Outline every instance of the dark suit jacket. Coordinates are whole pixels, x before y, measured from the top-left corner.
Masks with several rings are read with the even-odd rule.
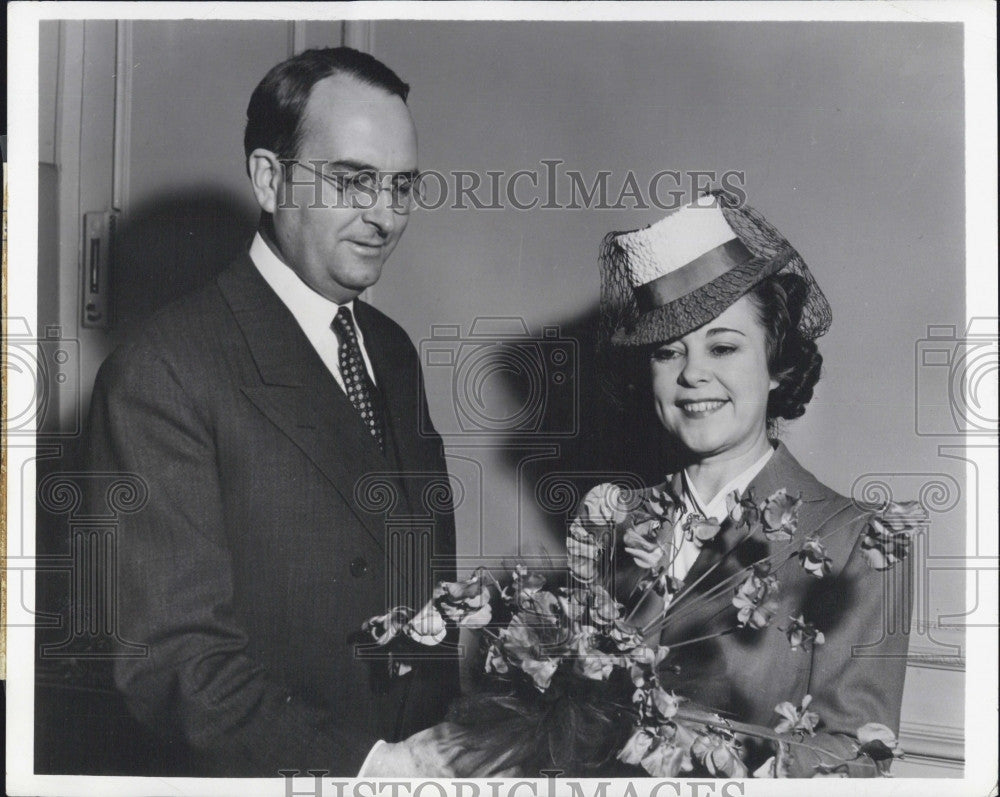
[[[386,665],[360,661],[350,637],[366,619],[398,604],[422,605],[436,579],[453,577],[455,540],[450,504],[433,487],[448,483],[440,439],[432,429],[419,385],[421,374],[416,350],[403,330],[383,314],[358,300],[354,310],[385,401],[390,443],[385,457],[289,312],[246,255],[203,290],[155,315],[142,331],[108,357],[97,378],[91,412],[88,453],[90,469],[134,474],[146,484],[149,496],[141,510],[118,517],[118,599],[121,637],[148,646],[148,656],[115,661],[115,681],[136,717],[170,738],[184,740],[210,774],[277,776],[280,769],[322,769],[353,776],[376,738],[395,740],[439,721],[457,688],[457,658],[429,662],[397,681],[381,678]]]
[[[820,714],[822,731],[811,742],[842,757],[853,757],[852,737],[863,723],[880,722],[898,732],[907,651],[911,603],[908,562],[882,573],[868,567],[858,546],[870,514],[819,482],[795,460],[781,443],[770,460],[748,486],[758,503],[784,486],[793,497],[801,492],[803,501],[799,510],[797,543],[810,534],[820,538],[832,562],[832,574],[821,579],[808,574],[794,555],[772,570],[779,580],[778,611],[771,625],[761,630],[746,629],[699,643],[677,647],[667,661],[680,667],[679,674],[663,676],[666,688],[741,721],[772,727],[780,720],[773,709],[785,700],[798,706],[806,693],[812,696],[811,710]],[[733,578],[742,568],[789,546],[789,542],[769,542],[760,534],[737,546],[733,554],[725,555],[743,532],[730,528],[703,548],[683,583],[685,588],[700,582],[673,604],[660,642],[670,645],[733,627],[736,610],[730,603],[741,578]],[[826,644],[792,651],[783,630],[800,613],[824,633]],[[799,775],[806,775],[820,758],[799,750]],[[868,766],[851,766],[852,775],[875,774]]]

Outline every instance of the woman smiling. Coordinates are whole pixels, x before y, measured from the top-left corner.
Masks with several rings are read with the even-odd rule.
[[[873,758],[858,754],[863,727],[884,727],[887,739],[898,730],[911,604],[904,568],[887,572],[891,557],[870,511],[829,489],[804,469],[777,438],[778,422],[803,415],[823,363],[815,342],[833,320],[829,305],[801,257],[762,216],[724,192],[714,192],[648,228],[605,238],[602,317],[612,348],[623,361],[638,355],[647,373],[653,407],[662,426],[684,454],[683,467],[657,486],[634,492],[599,484],[584,500],[574,528],[593,528],[593,518],[609,519],[620,553],[616,596],[631,607],[630,622],[671,651],[659,676],[663,686],[734,722],[771,728],[791,741],[768,761],[749,736],[741,749],[748,764],[762,775],[875,775],[882,769]],[[628,507],[670,507],[658,521],[635,527]],[[622,760],[639,764],[639,754],[627,752]]]

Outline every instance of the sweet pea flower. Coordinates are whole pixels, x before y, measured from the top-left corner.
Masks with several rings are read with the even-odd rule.
[[[888,569],[907,557],[911,544],[912,533],[927,525],[927,516],[925,510],[916,502],[907,502],[899,503],[887,501],[886,505],[878,512],[870,518],[861,543],[861,548],[868,564],[876,570]]]
[[[796,650],[800,647],[808,651],[812,645],[821,645],[825,643],[824,634],[811,623],[805,621],[801,613],[798,617],[788,617],[792,622],[785,632],[792,650]]]
[[[545,586],[545,579],[542,575],[529,572],[528,568],[522,564],[517,564],[513,570],[511,583],[501,590],[501,598],[509,604],[517,605],[525,598],[535,594]]]
[[[797,518],[798,510],[802,503],[801,495],[794,499],[789,496],[785,488],[781,488],[766,499],[761,508],[764,535],[771,541],[783,541],[790,540],[797,531]]]
[[[618,760],[631,765],[639,765],[649,750],[656,740],[656,736],[648,729],[640,727],[633,734],[622,749],[617,755]]]
[[[531,677],[536,688],[540,691],[545,691],[550,685],[559,663],[557,660],[545,658],[541,659],[526,659],[519,660],[519,666],[527,675]]]
[[[484,568],[479,568],[468,580],[455,582],[440,582],[433,592],[434,604],[444,617],[464,627],[479,628],[489,623],[492,616],[490,602],[490,592],[486,579],[486,574]]]
[[[375,642],[379,645],[386,645],[402,631],[409,620],[411,610],[405,607],[395,607],[385,614],[380,616],[371,617],[362,624],[362,631],[371,635]]]
[[[653,519],[649,519],[626,528],[622,536],[622,544],[627,549],[637,549],[642,552],[640,556],[633,554],[634,560],[639,567],[650,569],[657,567],[667,551],[659,539],[659,533],[662,526],[661,521]]]
[[[678,712],[681,700],[673,692],[668,693],[661,688],[651,690],[652,698],[652,706],[655,710],[655,715],[659,724],[674,717]]]
[[[658,539],[658,534],[664,522],[655,518],[647,518],[645,519],[638,519],[634,522],[627,525],[623,534],[623,541],[627,547],[634,547],[638,544],[643,542],[648,543],[656,543]]]
[[[822,578],[830,574],[832,566],[832,561],[826,554],[825,548],[816,537],[809,537],[804,542],[798,554],[800,562],[805,570],[811,575],[817,578]]]
[[[529,572],[528,568],[522,564],[516,565],[512,574],[512,580],[518,592],[526,594],[533,594],[543,588],[545,584],[545,578],[540,574]]]
[[[606,483],[598,485],[588,492],[570,526],[567,541],[568,566],[575,578],[584,583],[591,583],[597,576],[599,562],[605,545],[614,538],[615,525],[626,517],[622,505],[622,490],[614,484]]]
[[[587,609],[588,594],[587,590],[559,588],[558,599],[561,611],[570,622],[578,622],[582,621]]]
[[[630,652],[629,657],[634,664],[647,667],[654,671],[664,659],[669,655],[670,647],[663,645],[658,645],[654,648],[644,644],[639,644]]]
[[[685,519],[684,526],[684,535],[686,539],[695,543],[696,547],[701,548],[706,543],[715,538],[718,534],[721,528],[721,522],[714,518],[706,518],[697,513],[692,513]]]
[[[897,738],[890,728],[880,723],[865,723],[856,733],[860,746],[859,753],[866,755],[874,761],[880,774],[887,776],[893,759],[903,757],[903,752],[899,746]]]
[[[583,540],[588,538],[602,545],[606,539],[613,538],[614,527],[624,519],[626,514],[624,505],[623,492],[617,485],[610,483],[602,483],[591,489],[584,498],[570,526],[570,536],[576,539]]]
[[[639,592],[644,592],[651,589],[661,596],[677,594],[683,588],[683,583],[678,579],[670,575],[664,570],[657,569],[642,577],[639,581],[636,588]]]
[[[761,524],[761,509],[757,504],[753,496],[753,492],[750,488],[742,498],[737,490],[727,495],[726,501],[728,517],[739,527],[750,529],[752,533],[756,533]]]
[[[546,590],[540,590],[530,594],[522,594],[518,607],[526,614],[533,618],[533,624],[540,633],[543,626],[547,625],[552,628],[566,625],[567,616],[563,612],[562,604],[556,595]]]
[[[743,507],[741,501],[739,490],[732,490],[726,497],[727,516],[737,525],[741,523],[743,515]]]
[[[438,645],[445,637],[447,630],[444,619],[432,601],[427,603],[419,613],[412,618],[405,628],[405,632],[410,638],[419,643],[428,646]]]
[[[499,674],[505,674],[509,672],[509,666],[501,648],[495,643],[491,643],[487,652],[485,663],[485,671],[488,673],[493,672]]]
[[[910,544],[910,530],[895,531],[886,526],[876,517],[872,517],[869,521],[863,538],[861,542],[861,550],[869,566],[876,570],[885,570],[892,567],[908,555]]]
[[[645,771],[653,777],[672,778],[683,772],[689,772],[694,768],[690,756],[690,750],[694,737],[687,729],[673,722],[669,722],[655,730],[643,727],[636,730],[617,757],[626,764],[641,765]]]
[[[500,635],[504,655],[508,663],[515,665],[531,678],[539,691],[546,691],[559,665],[559,660],[544,653],[547,641],[545,637],[553,629],[529,624],[519,615],[515,615],[506,629],[501,630]]]
[[[589,599],[590,619],[598,626],[603,628],[613,623],[621,614],[622,606],[602,587],[598,585],[593,585],[590,591]]]
[[[594,628],[589,628],[579,635],[576,642],[576,657],[573,663],[573,670],[582,677],[597,681],[608,680],[614,668],[620,664],[620,658],[608,654],[596,648],[592,642]]]
[[[719,776],[729,778],[746,778],[748,771],[740,756],[739,745],[731,735],[713,731],[698,733],[691,747],[691,756],[701,763],[712,776]]]
[[[653,517],[663,520],[670,524],[674,522],[680,509],[678,502],[662,487],[656,487],[651,489],[642,504],[642,509]]]
[[[758,630],[768,625],[777,609],[777,603],[772,599],[778,591],[779,585],[775,576],[769,574],[769,567],[756,566],[743,583],[738,587],[731,603],[738,609],[738,620],[741,627],[748,627]]]
[[[896,532],[905,529],[918,529],[927,525],[928,519],[926,510],[917,501],[897,502],[888,500],[880,512],[880,516],[884,523]]]
[[[641,759],[641,764],[644,770],[650,775],[657,778],[675,778],[679,773],[693,770],[690,754],[690,749],[676,743],[662,741]]]
[[[760,630],[768,626],[776,613],[778,608],[776,602],[770,601],[766,601],[768,602],[740,607],[738,614],[738,618],[739,622],[742,627],[748,627],[755,630]]]
[[[668,693],[657,684],[635,690],[632,701],[637,707],[640,721],[646,724],[661,725],[675,716],[678,712],[681,699],[672,693]]]
[[[892,730],[884,724],[871,722],[864,725],[859,728],[856,733],[859,742],[863,745],[876,741],[881,743],[891,750],[898,750],[898,741]]]
[[[791,702],[786,701],[779,704],[775,707],[775,711],[783,718],[774,728],[775,732],[780,734],[792,732],[806,733],[813,736],[820,718],[816,712],[806,711],[812,699],[808,694],[803,697],[800,708],[796,708]]]
[[[890,568],[908,556],[913,532],[926,527],[928,521],[926,512],[918,502],[888,502],[870,519],[861,543],[861,548],[868,564],[876,570],[884,570]]]
[[[670,649],[666,646],[659,646],[654,650],[644,645],[640,645],[628,656],[631,661],[630,672],[630,677],[634,685],[639,689],[647,689],[658,684],[658,671],[660,664],[666,659]]]
[[[566,542],[569,569],[578,580],[584,583],[592,583],[596,577],[598,572],[598,565],[602,549],[591,538],[581,540],[571,535]]]
[[[604,629],[604,632],[615,647],[620,652],[631,654],[636,648],[643,645],[643,639],[639,631],[628,623],[617,617],[608,627]]]

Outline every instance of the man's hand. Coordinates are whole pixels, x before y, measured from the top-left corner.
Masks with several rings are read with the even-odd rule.
[[[501,755],[499,760],[492,759],[487,763],[473,763],[481,758],[469,749],[470,737],[459,726],[445,722],[417,733],[398,743],[382,743],[373,750],[359,777],[430,777],[445,778],[468,777],[488,777],[501,778],[516,777],[522,774],[517,766],[511,766]]]
[[[391,777],[429,777],[452,778],[457,775],[450,764],[461,750],[453,740],[452,726],[446,722],[416,733],[399,743],[383,743],[374,750],[360,776]]]

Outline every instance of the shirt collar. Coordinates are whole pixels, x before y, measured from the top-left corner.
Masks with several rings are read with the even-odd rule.
[[[303,327],[320,324],[324,327],[329,327],[339,308],[343,306],[354,312],[353,300],[341,305],[326,298],[312,289],[283,261],[277,256],[264,240],[258,231],[250,245],[249,254],[254,264],[265,280],[289,309]]]
[[[723,518],[727,511],[725,498],[735,490],[742,494],[753,480],[767,464],[774,454],[774,449],[769,446],[766,453],[742,472],[723,486],[711,500],[706,502],[699,496],[693,483],[688,477],[686,469],[683,473],[683,488],[692,505],[690,509],[701,512],[705,517]]]

